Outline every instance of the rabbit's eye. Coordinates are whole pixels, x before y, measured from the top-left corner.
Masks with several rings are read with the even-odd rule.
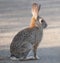
[[[41,20],[41,23],[45,22],[43,21],[45,20]]]
[[[42,19],[39,19],[39,22],[42,23]]]

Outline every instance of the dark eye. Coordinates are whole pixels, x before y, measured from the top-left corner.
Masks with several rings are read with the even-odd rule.
[[[41,23],[45,22],[43,21],[45,20],[41,20]]]

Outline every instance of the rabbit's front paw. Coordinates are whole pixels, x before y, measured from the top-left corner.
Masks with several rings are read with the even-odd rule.
[[[37,57],[33,57],[38,60],[39,58],[40,60],[39,56],[35,56]]]

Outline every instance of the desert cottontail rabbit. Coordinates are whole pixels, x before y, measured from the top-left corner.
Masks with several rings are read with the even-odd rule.
[[[31,49],[33,49],[34,54],[34,58],[37,59],[36,54],[37,48],[42,38],[43,34],[43,28],[46,28],[47,25],[43,18],[39,17],[39,15],[38,15],[40,7],[39,6],[37,3],[33,3],[32,8],[32,16],[33,14],[31,21],[31,22],[29,27],[24,29],[17,33],[17,34],[13,39],[10,46],[11,57],[15,57],[20,59],[24,59],[22,60],[26,59],[27,56]]]

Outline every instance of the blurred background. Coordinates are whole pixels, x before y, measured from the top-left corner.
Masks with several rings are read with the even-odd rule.
[[[6,56],[10,54],[5,52],[7,52],[7,49],[9,52],[9,47],[11,42],[13,38],[20,30],[26,28],[24,27],[28,27],[32,16],[31,11],[31,9],[32,3],[37,2],[39,4],[41,4],[41,7],[39,15],[44,18],[48,25],[48,26],[44,31],[44,33],[42,41],[40,45],[39,44],[39,48],[49,48],[51,49],[45,49],[41,50],[41,51],[40,55],[41,53],[42,55],[45,53],[42,53],[43,52],[47,52],[46,51],[48,52],[46,53],[45,54],[46,56],[47,54],[48,53],[48,56],[50,54],[51,55],[50,53],[52,53],[52,55],[55,53],[55,55],[60,56],[60,0],[0,0],[0,56],[3,55],[1,56],[5,55]],[[51,46],[52,48],[50,48]],[[51,50],[52,52],[50,52]]]

